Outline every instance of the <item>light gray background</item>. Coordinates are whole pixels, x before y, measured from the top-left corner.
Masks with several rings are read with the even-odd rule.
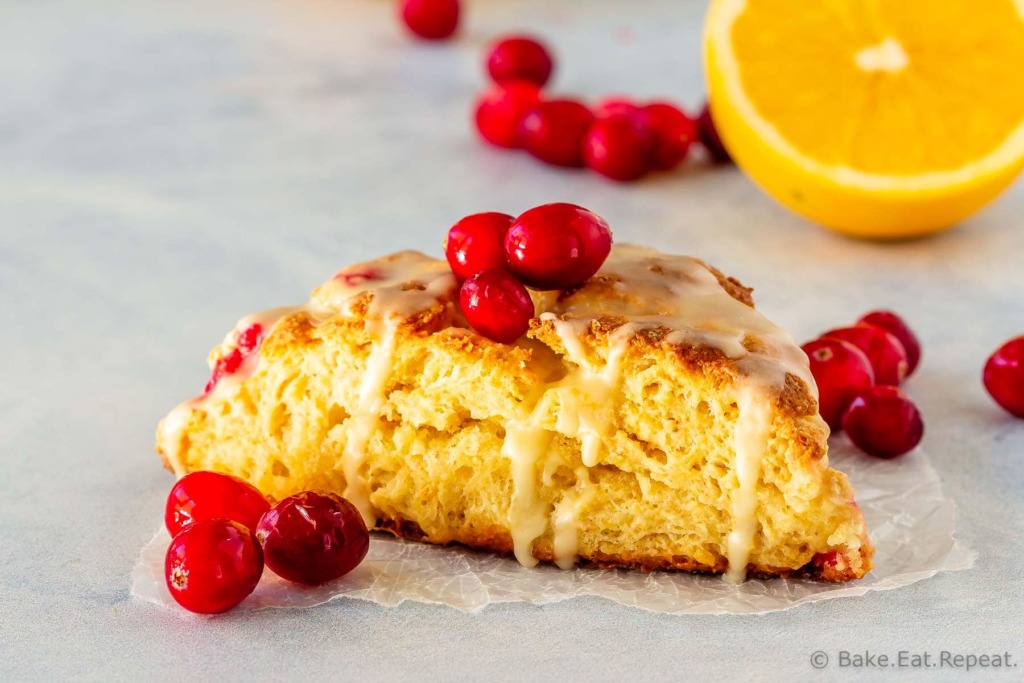
[[[594,97],[615,92],[672,97],[694,108],[703,96],[699,38],[703,2],[472,2],[458,41],[439,46],[416,44],[400,33],[389,2],[371,0],[208,2],[8,2],[0,6],[0,405],[0,679],[282,680],[301,676],[362,681],[441,679],[679,680],[964,679],[961,671],[858,672],[810,668],[810,652],[839,650],[1009,652],[1024,662],[1022,575],[1024,512],[1024,425],[995,409],[978,382],[983,361],[1000,342],[1024,331],[1024,184],[954,232],[911,244],[877,245],[850,241],[817,229],[775,207],[735,169],[696,166],[625,187],[588,174],[549,169],[521,155],[495,151],[478,142],[467,123],[472,97],[484,84],[480,63],[484,44],[497,33],[528,28],[550,39],[559,55],[556,89]],[[908,387],[927,417],[926,448],[960,510],[959,534],[980,555],[974,570],[942,575],[904,589],[751,617],[667,617],[586,599],[543,607],[504,605],[474,615],[414,603],[391,609],[346,600],[315,609],[195,618],[129,599],[129,570],[157,523],[172,478],[152,452],[155,423],[171,406],[201,389],[206,377],[205,355],[240,316],[256,309],[304,300],[311,288],[347,263],[409,246],[438,254],[445,229],[463,214],[484,210],[518,211],[552,199],[579,202],[609,218],[618,238],[701,256],[755,287],[760,308],[803,339],[881,305],[904,312],[925,339],[925,363]],[[1024,664],[1015,671],[976,673],[978,680],[1023,679]]]

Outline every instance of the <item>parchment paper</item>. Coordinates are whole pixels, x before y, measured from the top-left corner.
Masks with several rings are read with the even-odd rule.
[[[830,463],[850,476],[876,548],[875,568],[862,580],[841,584],[825,584],[804,580],[752,580],[739,585],[727,584],[718,577],[658,572],[648,574],[622,570],[575,569],[567,572],[547,565],[528,570],[512,559],[467,549],[439,547],[373,535],[366,560],[348,575],[331,584],[310,588],[288,583],[266,569],[257,590],[235,610],[249,610],[273,607],[310,607],[338,598],[357,598],[392,607],[408,600],[447,605],[471,613],[494,603],[521,601],[538,605],[590,594],[650,611],[679,614],[751,614],[787,609],[806,603],[902,587],[942,572],[972,567],[976,554],[954,538],[955,503],[943,496],[938,476],[921,450],[890,462],[861,455],[841,436],[831,440]],[[132,574],[132,595],[188,615],[172,601],[163,577],[164,556],[170,539],[163,527],[144,548]]]

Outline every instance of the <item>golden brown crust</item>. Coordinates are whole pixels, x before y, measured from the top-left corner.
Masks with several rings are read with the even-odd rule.
[[[668,338],[674,330],[665,327],[647,327],[638,329],[630,341],[630,345],[638,352],[659,356],[668,351],[674,354],[682,366],[694,372],[722,375],[723,384],[733,382],[739,373],[736,361],[727,357],[720,349],[708,346],[693,346],[685,344],[673,344]],[[802,379],[787,373],[785,384],[776,399],[776,408],[781,414],[792,418],[809,417],[818,414],[818,404],[806,383]],[[586,347],[599,347],[608,345],[608,335],[629,322],[628,318],[616,316],[597,317],[579,338]],[[536,318],[531,321],[530,337],[539,340],[564,354],[564,349],[555,331],[553,322]],[[750,291],[737,283],[739,289],[732,295],[742,302],[741,294],[746,293],[748,303]],[[730,278],[727,282],[736,282]]]
[[[513,552],[512,538],[508,531],[498,527],[483,529],[459,529],[456,538],[441,542],[433,541],[416,522],[399,518],[378,518],[375,528],[398,538],[444,546],[455,545],[511,556]],[[843,582],[858,579],[872,569],[873,546],[869,542],[858,551],[862,571],[855,571],[849,562],[836,551],[818,555],[800,569],[748,566],[748,576],[754,578],[802,578],[823,582]],[[647,573],[655,571],[683,572],[703,574],[722,574],[728,567],[724,560],[714,565],[708,565],[683,556],[654,556],[634,554],[611,554],[596,552],[589,557],[580,559],[579,566],[606,569],[630,569]],[[536,543],[533,549],[533,556],[541,562],[553,563],[555,559],[550,544]]]

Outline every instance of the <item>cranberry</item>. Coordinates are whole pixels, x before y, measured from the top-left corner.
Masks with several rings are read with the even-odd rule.
[[[825,333],[822,337],[842,339],[852,344],[865,353],[871,363],[876,384],[899,386],[906,377],[908,368],[907,355],[902,345],[896,337],[883,329],[872,325],[856,325],[856,326],[836,329]]]
[[[716,128],[708,105],[705,104],[697,120],[697,131],[702,144],[709,154],[712,160],[716,163],[727,163],[731,162],[731,157],[721,140]]]
[[[622,114],[631,115],[635,115],[641,111],[641,107],[625,96],[610,96],[598,102],[595,106],[593,111],[595,118],[599,119]]]
[[[505,270],[486,270],[472,276],[463,283],[460,292],[460,307],[464,316],[475,331],[492,340],[501,343],[510,343],[520,338],[529,328],[529,324],[535,312],[533,301],[523,284]]]
[[[364,269],[352,271],[343,271],[337,274],[334,279],[340,280],[345,287],[357,287],[367,282],[383,278],[383,274],[377,270],[372,268],[364,268]]]
[[[685,160],[690,147],[698,135],[694,121],[678,108],[671,104],[662,102],[656,102],[643,107],[638,114],[644,127],[651,131],[653,139],[652,163],[653,169],[665,171],[675,168]]]
[[[842,419],[842,425],[850,439],[857,447],[870,455],[882,458],[895,458],[913,449],[923,437],[924,426],[919,410],[902,390],[894,386],[877,385],[864,390],[854,398]]]
[[[322,491],[306,491],[283,499],[264,515],[258,526],[257,536],[263,548],[267,566],[281,577],[293,582],[315,585],[334,580],[348,573],[362,561],[368,551],[369,533],[360,513],[352,503],[338,495]]]
[[[845,340],[825,338],[806,343],[802,348],[809,358],[811,370],[819,391],[819,409],[821,416],[833,431],[838,431],[841,427],[842,416],[857,393],[872,386],[875,380],[869,358],[859,349]]]
[[[999,405],[1016,417],[1024,418],[1024,336],[1005,342],[988,360],[983,371],[983,382],[988,392]]]
[[[176,535],[170,544],[165,559],[165,579],[171,595],[179,605],[192,612],[204,614],[220,613],[233,608],[254,591],[261,577],[264,565],[263,553],[253,531],[238,522],[225,519],[206,519],[192,524]]]
[[[422,38],[430,40],[442,40],[451,36],[455,31],[458,25],[460,10],[459,0],[404,0],[400,4],[400,11],[402,20],[412,33]]]
[[[486,141],[497,146],[509,148],[521,147],[521,128],[524,118],[540,102],[540,90],[536,84],[525,81],[508,81],[490,89],[478,100],[475,111],[475,121],[478,132]]]
[[[449,230],[445,244],[445,253],[453,272],[460,281],[485,270],[507,268],[507,260],[504,247],[505,236],[514,219],[511,215],[494,212],[487,212],[468,216],[460,220]]]
[[[596,214],[584,208],[569,203],[551,203],[530,209],[518,217],[509,230],[505,243],[510,269],[528,286],[542,290],[574,288],[580,286],[598,271],[610,252],[612,241],[612,234],[606,221]]]
[[[837,567],[839,558],[839,551],[829,551],[824,553],[817,553],[812,560],[812,564],[819,569],[833,569]]]
[[[217,359],[211,372],[211,376],[204,389],[204,393],[209,393],[223,377],[236,373],[244,360],[258,350],[266,332],[262,325],[256,323],[240,331],[236,336],[235,347]]]
[[[919,340],[914,333],[901,317],[890,311],[881,310],[868,313],[859,320],[857,324],[869,324],[882,328],[897,338],[903,346],[907,356],[908,366],[906,376],[910,376],[916,369],[920,361],[921,355],[921,348]]]
[[[609,178],[620,181],[629,181],[638,179],[649,171],[651,139],[646,130],[642,128],[634,117],[628,114],[619,114],[595,120],[584,140],[584,159],[587,167]]]
[[[583,141],[594,119],[593,114],[583,103],[573,100],[551,100],[542,102],[534,107],[522,120],[521,137],[523,147],[535,157],[549,164],[566,167],[578,167],[583,165]]]
[[[238,334],[236,342],[238,349],[244,353],[250,353],[258,349],[264,336],[264,330],[262,325],[256,323],[247,327]]]
[[[539,86],[544,86],[550,78],[553,68],[553,61],[549,50],[538,40],[525,36],[513,36],[499,40],[490,50],[487,61],[487,70],[494,81],[500,83],[511,80],[523,80],[535,83]]]
[[[172,537],[193,523],[206,519],[221,518],[234,520],[254,530],[262,515],[270,508],[270,504],[259,490],[247,482],[237,477],[212,471],[198,471],[187,475],[176,482],[168,496],[165,508],[165,524]]]
[[[220,380],[224,377],[234,374],[241,365],[244,357],[240,349],[234,348],[227,353],[218,358],[211,372],[211,375],[204,389],[204,393],[208,393],[212,391]]]

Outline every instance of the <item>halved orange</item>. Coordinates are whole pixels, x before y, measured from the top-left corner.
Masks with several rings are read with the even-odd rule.
[[[775,199],[805,217],[839,231],[866,238],[899,239],[936,231],[954,224],[983,207],[1010,184],[1024,164],[1024,0],[713,0],[705,24],[705,55],[713,121],[738,165]]]

